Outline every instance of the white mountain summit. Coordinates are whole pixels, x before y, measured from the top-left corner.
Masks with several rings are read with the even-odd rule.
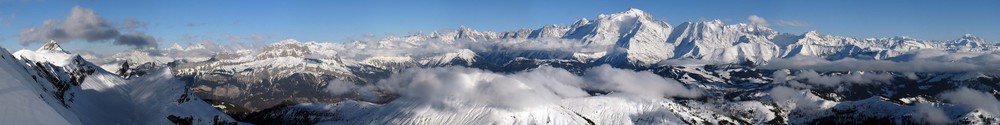
[[[572,29],[562,38],[569,39],[579,39],[588,44],[605,45],[614,45],[615,48],[623,48],[621,49],[613,49],[603,60],[612,63],[626,63],[632,65],[648,66],[670,57],[672,54],[673,46],[665,42],[673,28],[666,22],[653,19],[652,15],[638,9],[632,8],[624,12],[607,15],[602,14],[593,20],[582,19],[573,25]]]

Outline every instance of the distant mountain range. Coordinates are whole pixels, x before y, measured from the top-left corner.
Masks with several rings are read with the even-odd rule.
[[[1000,44],[969,35],[946,41],[920,40],[908,37],[864,38],[824,35],[811,31],[798,35],[778,32],[759,24],[725,24],[718,20],[682,23],[674,26],[638,9],[630,9],[620,13],[599,15],[594,19],[581,19],[570,25],[554,25],[508,32],[477,31],[467,27],[406,36],[365,39],[342,43],[306,42],[288,39],[259,48],[230,48],[209,44],[201,44],[184,47],[176,44],[170,48],[122,52],[108,57],[71,54],[61,49],[56,42],[50,42],[37,51],[26,50],[2,54],[10,65],[3,69],[8,76],[29,87],[46,80],[56,86],[31,91],[42,95],[41,100],[70,123],[116,123],[112,122],[93,122],[61,112],[73,111],[80,116],[91,111],[75,111],[72,105],[93,106],[105,103],[84,104],[66,100],[108,100],[112,97],[88,97],[87,93],[116,95],[128,100],[138,95],[153,95],[161,101],[145,102],[140,98],[114,104],[144,106],[148,103],[187,100],[170,106],[167,121],[207,122],[212,118],[228,122],[236,120],[253,123],[288,123],[299,122],[333,124],[383,123],[392,124],[475,124],[479,123],[548,124],[702,124],[802,124],[825,123],[856,124],[906,124],[919,123],[998,124],[996,101],[1000,96]],[[381,88],[375,100],[360,94],[331,94],[330,89],[343,85],[384,87],[392,79],[405,79],[399,74],[444,70],[459,72],[474,69],[483,70],[475,74],[493,74],[499,77],[516,79],[540,70],[563,70],[573,75],[587,76],[605,66],[641,73],[653,74],[706,94],[696,97],[653,97],[629,95],[626,90],[608,90],[579,85],[588,96],[565,98],[529,111],[463,105],[453,100],[429,105],[398,90]],[[159,82],[172,87],[183,81],[188,88],[165,91],[143,91]],[[984,102],[968,103],[946,97],[965,97],[985,94]],[[208,108],[212,106],[231,116],[220,116],[214,111],[194,111]],[[458,113],[445,112],[436,107],[450,107]],[[490,117],[477,118],[473,116],[491,113]],[[922,121],[932,117],[946,121]],[[135,116],[137,121],[146,121],[145,116]],[[106,108],[99,106],[89,110]],[[147,122],[123,122],[141,124]]]

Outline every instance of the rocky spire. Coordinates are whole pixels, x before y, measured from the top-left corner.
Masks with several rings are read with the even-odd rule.
[[[55,52],[59,52],[66,53],[66,51],[64,51],[58,43],[58,42],[54,40],[50,40],[50,41],[46,43],[40,48],[36,51],[42,51]]]

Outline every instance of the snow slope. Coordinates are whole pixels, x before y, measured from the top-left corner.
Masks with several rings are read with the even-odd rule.
[[[5,81],[0,82],[0,101],[0,105],[4,105],[0,113],[0,121],[4,121],[5,124],[82,124],[76,115],[60,104],[52,102],[59,102],[55,97],[43,90],[43,87],[38,85],[38,81],[34,80],[33,77],[37,78],[37,72],[31,72],[25,62],[16,58],[5,49],[0,49],[0,78]]]
[[[100,72],[90,75],[82,85],[82,91],[78,92],[76,101],[71,106],[79,113],[88,113],[87,118],[84,123],[89,124],[152,124],[177,123],[167,117],[174,116],[184,118],[194,118],[193,122],[197,124],[207,124],[214,123],[213,118],[217,121],[235,121],[223,113],[215,109],[190,92],[183,82],[174,79],[168,69],[162,69],[149,75],[132,79],[124,80],[116,75],[104,72]]]
[[[9,101],[3,101],[5,109],[2,116],[3,121],[13,124],[179,124],[183,123],[206,124],[235,124],[234,120],[225,114],[213,108],[189,91],[185,84],[175,79],[168,69],[162,69],[150,75],[130,79],[126,79],[103,70],[83,59],[78,55],[56,50],[61,50],[55,42],[50,42],[37,51],[24,50],[11,54],[4,49],[0,53],[3,58],[1,77],[6,81],[0,84],[4,89],[1,98]]]

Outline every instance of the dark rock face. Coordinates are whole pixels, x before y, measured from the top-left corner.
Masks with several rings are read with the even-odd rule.
[[[340,100],[325,92],[325,82],[334,78],[331,76],[316,76],[308,74],[294,74],[287,77],[279,79],[262,79],[255,83],[245,83],[240,81],[235,78],[222,75],[211,75],[199,77],[191,76],[187,76],[177,77],[191,84],[195,93],[200,97],[222,102],[237,104],[250,110],[255,111],[274,106],[278,104],[282,101],[290,100],[298,102],[335,102]]]

